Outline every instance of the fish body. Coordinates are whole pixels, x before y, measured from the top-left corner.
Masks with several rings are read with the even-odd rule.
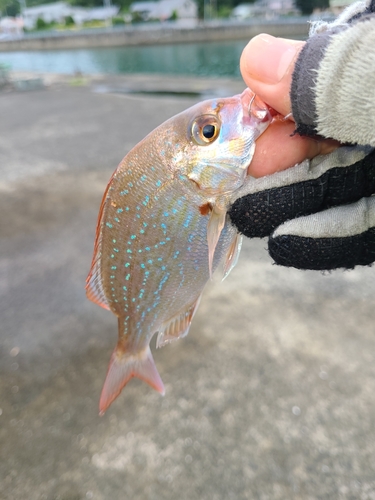
[[[236,261],[240,250],[241,238],[227,220],[226,213],[230,197],[243,183],[254,152],[255,140],[267,127],[272,118],[267,107],[247,88],[243,94],[229,98],[211,100],[200,103],[172,118],[157,128],[128,153],[112,176],[105,192],[99,214],[93,260],[86,287],[89,299],[113,312],[118,318],[118,343],[112,356],[100,400],[100,413],[104,412],[129,380],[135,376],[145,381],[158,391],[164,394],[164,386],[155,366],[149,345],[154,333],[158,333],[157,343],[158,347],[187,334],[204,286],[220,263],[224,260],[224,275],[228,274]]]

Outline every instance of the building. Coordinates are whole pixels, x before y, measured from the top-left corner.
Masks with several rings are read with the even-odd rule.
[[[198,7],[194,0],[160,0],[158,1],[147,1],[135,2],[130,5],[130,10],[131,14],[137,14],[145,21],[152,19],[165,20],[170,19],[175,12],[177,19],[197,19],[198,15]]]
[[[62,2],[57,2],[55,3],[38,5],[38,6],[26,8],[22,10],[22,16],[24,20],[24,27],[27,29],[31,29],[35,28],[38,17],[47,23],[55,22],[60,23],[64,22],[66,17],[71,15],[71,8],[68,3]]]
[[[82,24],[82,23],[95,20],[106,21],[117,15],[119,11],[119,7],[115,6],[99,7],[93,8],[73,7],[65,2],[55,2],[57,3],[45,4],[23,9],[22,13],[24,21],[24,25],[26,29],[31,29],[35,28],[38,17],[47,23],[55,22],[58,23],[64,23],[67,17],[71,16],[76,24]]]
[[[9,38],[23,36],[23,29],[24,25],[22,17],[4,17],[0,19],[0,39],[4,39]]]
[[[299,9],[296,9],[294,0],[258,0],[253,3],[240,4],[232,10],[231,18],[242,20],[254,17],[261,17],[270,18],[282,15],[300,14]]]

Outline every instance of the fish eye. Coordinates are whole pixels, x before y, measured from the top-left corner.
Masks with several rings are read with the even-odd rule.
[[[214,125],[210,124],[209,125],[205,125],[202,130],[202,134],[206,139],[210,139],[214,137],[216,129],[216,128]]]
[[[199,145],[207,145],[215,141],[219,135],[221,125],[217,117],[212,115],[202,115],[194,120],[191,126],[191,135],[193,140]]]

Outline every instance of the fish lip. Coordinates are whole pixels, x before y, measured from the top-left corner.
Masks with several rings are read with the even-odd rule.
[[[266,130],[273,119],[272,108],[269,106],[250,89],[246,88],[240,96],[243,109],[243,116],[246,127],[252,128],[252,135],[250,159],[245,169],[246,175],[249,175],[249,170],[254,153],[255,146],[255,142],[264,131]]]
[[[254,119],[260,123],[266,123],[271,121],[272,117],[270,112],[271,108],[262,100],[250,89],[246,88],[240,96],[244,112],[244,115]]]

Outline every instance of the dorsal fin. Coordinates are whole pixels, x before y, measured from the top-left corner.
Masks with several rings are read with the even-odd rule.
[[[93,256],[90,271],[86,280],[86,294],[89,299],[90,300],[100,306],[108,310],[110,309],[102,284],[101,267],[102,243],[102,225],[105,202],[107,201],[108,193],[112,181],[117,170],[112,175],[108,183],[101,202],[97,222]]]
[[[109,304],[108,304],[102,284],[102,281],[100,269],[100,252],[97,256],[97,260],[93,263],[88,277],[86,283],[86,294],[88,299],[105,309],[110,310]]]
[[[163,324],[159,330],[157,338],[156,345],[158,348],[163,346],[175,340],[185,337],[188,333],[192,320],[197,309],[201,298],[201,294],[193,304],[189,306],[181,312],[174,316]]]

